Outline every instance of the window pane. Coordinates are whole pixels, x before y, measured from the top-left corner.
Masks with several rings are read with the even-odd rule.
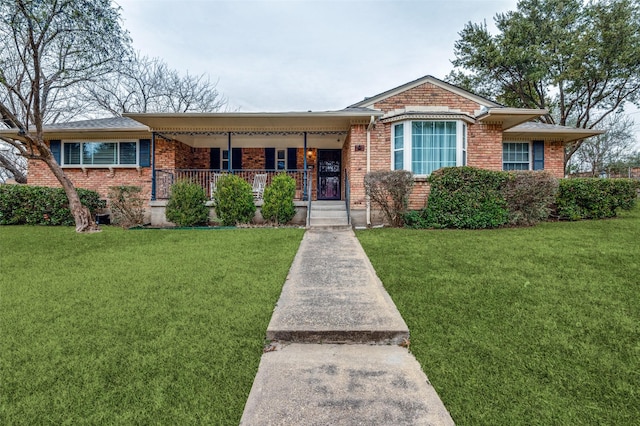
[[[83,143],[83,164],[88,165],[112,165],[116,164],[116,143],[99,143],[92,142],[88,143]]]
[[[416,174],[429,174],[438,169],[444,167],[456,166],[457,155],[456,144],[457,139],[456,134],[456,122],[413,122],[412,129],[412,171]]]
[[[137,163],[136,142],[122,142],[119,144],[120,154],[120,159],[119,164],[124,165],[134,165]]]
[[[64,164],[69,165],[80,165],[80,143],[64,143]]]
[[[393,156],[394,170],[402,170],[404,167],[404,124],[398,124],[394,126],[394,149]]]
[[[530,166],[529,143],[525,142],[523,143],[507,142],[503,144],[503,170],[529,170]]]

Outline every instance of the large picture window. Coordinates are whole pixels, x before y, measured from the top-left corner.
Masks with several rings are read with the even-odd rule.
[[[62,164],[68,166],[136,166],[138,163],[138,142],[64,142]]]
[[[394,170],[406,169],[417,175],[429,175],[434,171],[443,167],[459,166],[466,165],[466,124],[460,121],[409,121],[393,125],[392,136],[392,166]]]

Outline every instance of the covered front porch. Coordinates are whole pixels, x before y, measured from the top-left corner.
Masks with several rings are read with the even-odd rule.
[[[344,201],[349,209],[349,142],[352,126],[369,124],[373,117],[370,111],[345,111],[314,113],[227,113],[205,114],[127,114],[125,115],[148,126],[153,137],[150,142],[151,160],[151,207],[166,205],[172,183],[185,178],[200,185],[209,198],[213,198],[217,179],[226,174],[233,174],[241,177],[253,186],[259,175],[269,185],[276,174],[285,173],[296,181],[295,201],[297,206],[310,211],[312,201],[323,200]],[[257,207],[261,205],[261,196],[255,198]]]

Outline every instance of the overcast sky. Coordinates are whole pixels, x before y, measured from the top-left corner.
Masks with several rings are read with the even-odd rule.
[[[195,74],[207,73],[218,82],[218,90],[228,98],[230,109],[244,111],[295,111],[340,109],[368,97],[429,74],[442,79],[451,71],[454,43],[466,22],[486,22],[492,26],[495,13],[516,9],[517,0],[235,0],[115,0],[121,7],[125,27],[130,31],[135,48],[143,54],[162,58],[173,68]]]
[[[125,28],[130,32],[135,49],[144,55],[163,58],[171,68],[197,75],[205,73],[218,83],[218,89],[229,101],[228,109],[244,112],[263,111],[317,111],[341,109],[361,100],[426,75],[443,79],[452,70],[454,44],[466,22],[486,22],[494,34],[493,16],[516,8],[517,0],[113,0],[120,6]],[[637,123],[636,128],[640,134],[640,111],[632,106],[628,111]]]

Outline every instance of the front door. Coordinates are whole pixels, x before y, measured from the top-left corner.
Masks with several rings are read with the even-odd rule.
[[[341,200],[341,150],[337,149],[327,149],[325,150],[319,149],[317,155],[318,171],[317,169],[318,183],[317,200]]]

